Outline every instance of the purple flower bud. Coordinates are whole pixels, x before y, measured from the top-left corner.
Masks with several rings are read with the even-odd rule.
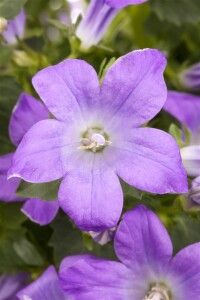
[[[191,66],[184,71],[180,73],[179,78],[182,85],[186,88],[192,90],[200,90],[200,63],[198,63]]]
[[[22,39],[24,36],[26,20],[26,15],[24,10],[20,10],[22,11],[12,20],[10,20],[9,19],[7,28],[2,34],[7,44],[12,44],[10,45],[17,43],[17,39]]]
[[[95,0],[91,0],[86,14],[83,18],[78,27],[76,33],[77,37],[82,41],[82,47],[86,49],[94,45],[98,44],[101,39],[106,31],[108,27],[120,9],[128,5],[133,5],[140,4],[149,0]]]

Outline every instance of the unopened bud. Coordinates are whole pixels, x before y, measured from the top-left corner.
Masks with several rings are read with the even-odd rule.
[[[0,34],[4,32],[7,28],[8,24],[8,22],[5,18],[1,17],[0,18]]]

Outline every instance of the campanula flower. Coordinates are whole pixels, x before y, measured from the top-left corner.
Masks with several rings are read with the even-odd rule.
[[[187,68],[187,69],[180,73],[179,78],[182,85],[186,88],[192,90],[200,90],[200,63],[197,63],[193,65]]]
[[[24,36],[26,21],[26,15],[24,10],[22,9],[20,13],[12,20],[10,20],[9,19],[7,28],[2,34],[2,35],[7,44],[15,44],[17,43],[17,39],[22,39]]]
[[[91,0],[88,8],[85,15],[80,23],[77,28],[76,35],[80,39],[82,43],[82,47],[87,49],[93,45],[96,45],[100,41],[107,29],[110,24],[119,11],[126,6],[139,4],[149,1],[147,0]]]
[[[108,71],[101,86],[95,71],[91,66],[82,60],[70,59],[40,71],[33,79],[33,85],[50,112],[54,115],[55,119],[41,121],[34,125],[24,137],[15,154],[12,167],[9,172],[9,178],[17,177],[33,183],[49,182],[63,177],[58,194],[60,206],[71,217],[78,227],[84,230],[100,231],[116,226],[122,210],[123,202],[123,195],[119,180],[119,177],[129,184],[139,189],[154,193],[180,193],[187,192],[187,178],[182,163],[179,149],[175,141],[169,134],[157,129],[139,127],[154,117],[161,109],[166,99],[167,91],[163,76],[166,60],[162,53],[157,50],[146,49],[132,52],[119,59]]]
[[[164,226],[155,214],[143,206],[138,206],[137,208],[125,214],[117,230],[114,241],[115,252],[120,262],[111,261],[91,256],[86,256],[72,263],[73,257],[68,257],[61,263],[59,275],[62,289],[66,292],[70,299],[77,300],[100,300],[100,299],[113,300],[177,300],[200,299],[200,243],[193,244],[183,249],[173,257],[173,249],[171,240]]]
[[[7,180],[7,173],[12,164],[12,161],[14,153],[10,153],[0,157],[0,201],[8,202],[19,201],[26,201],[21,210],[32,220],[42,225],[44,225],[52,221],[57,213],[59,206],[58,201],[53,201],[49,202],[43,201],[38,198],[30,199],[26,199],[16,196],[15,193],[20,183],[20,179],[14,178]],[[9,126],[9,134],[13,145],[18,146],[22,139],[25,133],[30,129],[32,125],[41,120],[48,119],[49,115],[48,111],[43,104],[31,96],[27,94],[22,94],[19,99],[11,115]]]

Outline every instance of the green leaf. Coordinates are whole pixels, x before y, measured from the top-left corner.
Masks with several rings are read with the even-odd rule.
[[[42,266],[43,264],[43,260],[42,258],[33,244],[32,244],[25,238],[21,238],[21,239],[14,242],[13,247],[17,254],[25,264],[33,266]]]
[[[0,67],[3,66],[8,63],[11,58],[13,49],[11,47],[0,45]]]
[[[182,141],[183,136],[183,132],[179,127],[174,124],[171,124],[170,128],[169,129],[169,134],[173,136],[177,143],[178,143],[179,147],[182,147],[183,145],[183,139]]]
[[[0,226],[5,227],[3,228],[15,229],[19,226],[27,219],[25,215],[20,211],[20,209],[22,205],[21,203],[6,203],[0,202]]]
[[[66,215],[59,215],[56,219],[51,225],[53,232],[49,245],[53,247],[54,251],[54,255],[56,264],[58,266],[63,258],[69,255],[80,254],[90,253],[100,257],[104,257],[109,259],[116,259],[115,255],[114,250],[112,243],[108,243],[108,244],[104,246],[100,246],[100,245],[94,242],[92,247],[88,243],[87,239],[87,247],[85,244],[85,233],[83,233],[78,229],[74,227],[67,218]]]
[[[199,0],[153,0],[149,2],[152,8],[152,9],[162,21],[168,21],[174,24],[179,26],[183,24],[184,23],[190,23],[197,24],[200,20],[200,5]]]
[[[36,184],[30,183],[23,181],[21,182],[19,187],[16,193],[18,196],[28,198],[40,198],[47,201],[52,201],[57,200],[58,191],[60,183],[60,180],[56,180],[58,181],[55,181],[47,183],[42,183]]]
[[[193,216],[191,216],[186,214],[182,214],[177,216],[173,219],[173,222],[169,228],[170,235],[173,243],[174,248],[174,252],[176,253],[185,247],[191,244],[198,242],[200,242],[200,238],[199,234],[200,230],[200,221],[199,217],[198,219]]]
[[[8,19],[12,19],[17,15],[18,15],[22,7],[26,2],[26,0],[0,0],[0,16],[5,18]]]

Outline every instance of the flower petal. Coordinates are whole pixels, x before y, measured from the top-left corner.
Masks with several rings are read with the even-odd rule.
[[[98,96],[100,88],[97,74],[91,66],[82,60],[72,59],[68,59],[54,66],[49,67],[36,74],[33,79],[33,85],[40,96],[48,108],[58,120],[64,120],[70,122],[78,122],[82,118],[81,116],[87,111],[92,109],[93,102],[98,99]]]
[[[150,192],[159,194],[168,193],[184,193],[188,191],[187,177],[182,164],[180,153],[178,146],[173,138],[168,134],[160,130],[149,128],[138,128],[140,129],[135,129],[127,135],[127,139],[121,147],[120,143],[115,152],[117,157],[116,164],[116,170],[118,175],[127,183],[139,189]]]
[[[163,108],[169,113],[177,119],[182,125],[186,124],[187,127],[193,132],[197,131],[200,127],[200,97],[192,95],[193,94],[182,93],[173,91],[169,91],[168,93],[167,100]]]
[[[50,119],[52,120],[44,120],[37,123],[32,127],[24,137],[17,150],[14,156],[12,167],[9,172],[9,177],[20,177],[27,181],[36,183],[52,181],[60,178],[64,176],[67,168],[68,158],[76,147],[75,143],[80,140],[76,135],[70,126],[66,127],[66,125],[56,120]]]
[[[118,179],[115,173],[99,161],[101,155],[95,155],[91,153],[91,157],[88,152],[88,158],[90,161],[90,165],[75,170],[68,173],[62,182],[59,191],[58,198],[62,209],[69,215],[79,228],[86,230],[100,231],[109,228],[114,227],[118,221],[120,216],[123,204],[123,196],[121,187]]]
[[[167,265],[170,260],[172,256],[172,243],[168,234],[164,226],[155,214],[144,206],[140,205],[135,209],[124,214],[123,219],[120,223],[116,232],[114,240],[115,250],[118,257],[126,266],[132,269],[136,268],[140,268],[144,265],[159,264],[163,266],[163,267]]]
[[[7,179],[7,175],[8,171],[12,164],[12,161],[14,153],[11,153],[0,157],[0,201],[9,202],[14,201],[18,201],[22,200],[22,198],[15,195],[15,193],[20,183],[20,179],[16,178],[13,178],[9,180]]]
[[[115,300],[134,299],[131,296],[130,284],[132,277],[132,272],[121,263],[99,259],[95,257],[88,257],[79,260],[70,267],[69,268],[61,269],[59,275],[61,281],[61,285],[64,291],[75,300],[94,300],[103,299],[110,300],[117,299]]]
[[[181,148],[181,154],[183,162],[183,164],[189,176],[193,176],[195,177],[200,175],[200,146],[189,146]]]
[[[29,285],[24,289],[17,294],[18,299],[23,300],[42,300],[46,299],[51,300],[66,300],[68,299],[64,292],[61,289],[59,281],[58,276],[54,267],[50,266],[36,281]]]
[[[29,95],[24,93],[20,97],[17,104],[14,109],[11,116],[9,126],[9,132],[10,138],[13,144],[17,146],[18,146],[22,139],[25,133],[37,122],[44,119],[48,119],[49,115],[48,111],[44,105],[33,97]]]
[[[137,127],[153,118],[161,109],[166,99],[167,93],[166,86],[163,77],[163,72],[166,65],[166,60],[163,54],[157,50],[146,49],[131,52],[118,60],[108,71],[104,79],[101,91],[101,105],[103,105],[108,112],[108,117],[110,122],[119,117],[123,123],[121,128],[126,128],[129,126]],[[110,111],[112,111],[112,116],[110,121]]]
[[[46,225],[50,223],[55,217],[59,209],[59,205],[58,201],[45,201],[38,198],[33,198],[35,199],[30,199],[26,201],[21,210],[22,210],[23,213],[32,221],[41,225]]]
[[[179,277],[179,284],[177,284],[177,289],[179,286],[179,288],[185,292],[183,292],[184,296],[184,299],[199,299],[200,291],[200,279],[199,281],[200,275],[200,243],[196,243],[185,248],[178,253],[173,259],[171,265],[171,270],[174,274],[175,276]]]
[[[129,5],[134,5],[141,4],[148,1],[149,0],[105,0],[105,3],[112,7],[117,8],[122,8]]]
[[[19,273],[16,275],[6,275],[8,274],[2,275],[0,277],[0,282],[1,300],[13,300],[17,299],[15,296],[17,292],[21,289],[26,285],[25,283],[26,279],[27,281],[28,275],[24,273]]]

